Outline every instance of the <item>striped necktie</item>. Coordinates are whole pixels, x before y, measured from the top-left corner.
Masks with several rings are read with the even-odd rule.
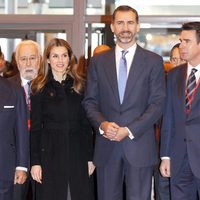
[[[189,112],[193,100],[196,87],[196,79],[195,74],[197,71],[197,69],[193,68],[191,71],[191,72],[188,78],[186,89],[186,111]]]
[[[122,104],[124,96],[126,86],[127,76],[127,63],[125,55],[129,52],[124,50],[122,51],[122,55],[120,59],[119,67],[118,82],[118,88],[119,92],[120,102]]]

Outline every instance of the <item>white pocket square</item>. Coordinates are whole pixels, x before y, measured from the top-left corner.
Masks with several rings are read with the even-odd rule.
[[[10,106],[4,106],[4,108],[14,108],[14,106],[12,105]]]

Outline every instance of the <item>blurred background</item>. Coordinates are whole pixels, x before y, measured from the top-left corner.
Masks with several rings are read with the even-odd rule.
[[[170,0],[166,1],[158,0],[142,0],[138,1],[130,0],[59,0],[0,0],[0,44],[6,60],[10,60],[13,52],[17,44],[24,39],[31,39],[37,41],[41,46],[43,51],[45,45],[51,38],[56,37],[66,39],[71,45],[77,58],[90,58],[95,47],[101,44],[106,44],[110,46],[114,46],[114,37],[110,30],[111,14],[116,7],[125,3],[135,8],[139,12],[141,26],[141,30],[137,38],[139,44],[143,47],[157,53],[162,56],[165,62],[165,67],[170,69],[169,58],[169,53],[174,44],[176,44],[179,40],[179,34],[182,23],[190,21],[200,21],[200,0],[186,0]]]

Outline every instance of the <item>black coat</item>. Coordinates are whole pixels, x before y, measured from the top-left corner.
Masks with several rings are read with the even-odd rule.
[[[84,110],[81,104],[83,96],[77,93],[72,88],[73,84],[73,80],[69,75],[61,84],[53,79],[52,75],[50,75],[49,79],[41,93],[31,96],[31,165],[41,165],[42,169],[42,184],[37,184],[36,190],[37,196],[37,200],[67,200],[67,188],[69,183],[71,196],[72,200],[90,200],[89,189],[90,191],[87,162],[92,160],[92,131],[84,112]]]

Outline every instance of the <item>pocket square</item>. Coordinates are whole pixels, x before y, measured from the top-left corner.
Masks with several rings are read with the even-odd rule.
[[[9,105],[5,105],[4,108],[14,108],[14,105],[10,105],[9,107]]]

